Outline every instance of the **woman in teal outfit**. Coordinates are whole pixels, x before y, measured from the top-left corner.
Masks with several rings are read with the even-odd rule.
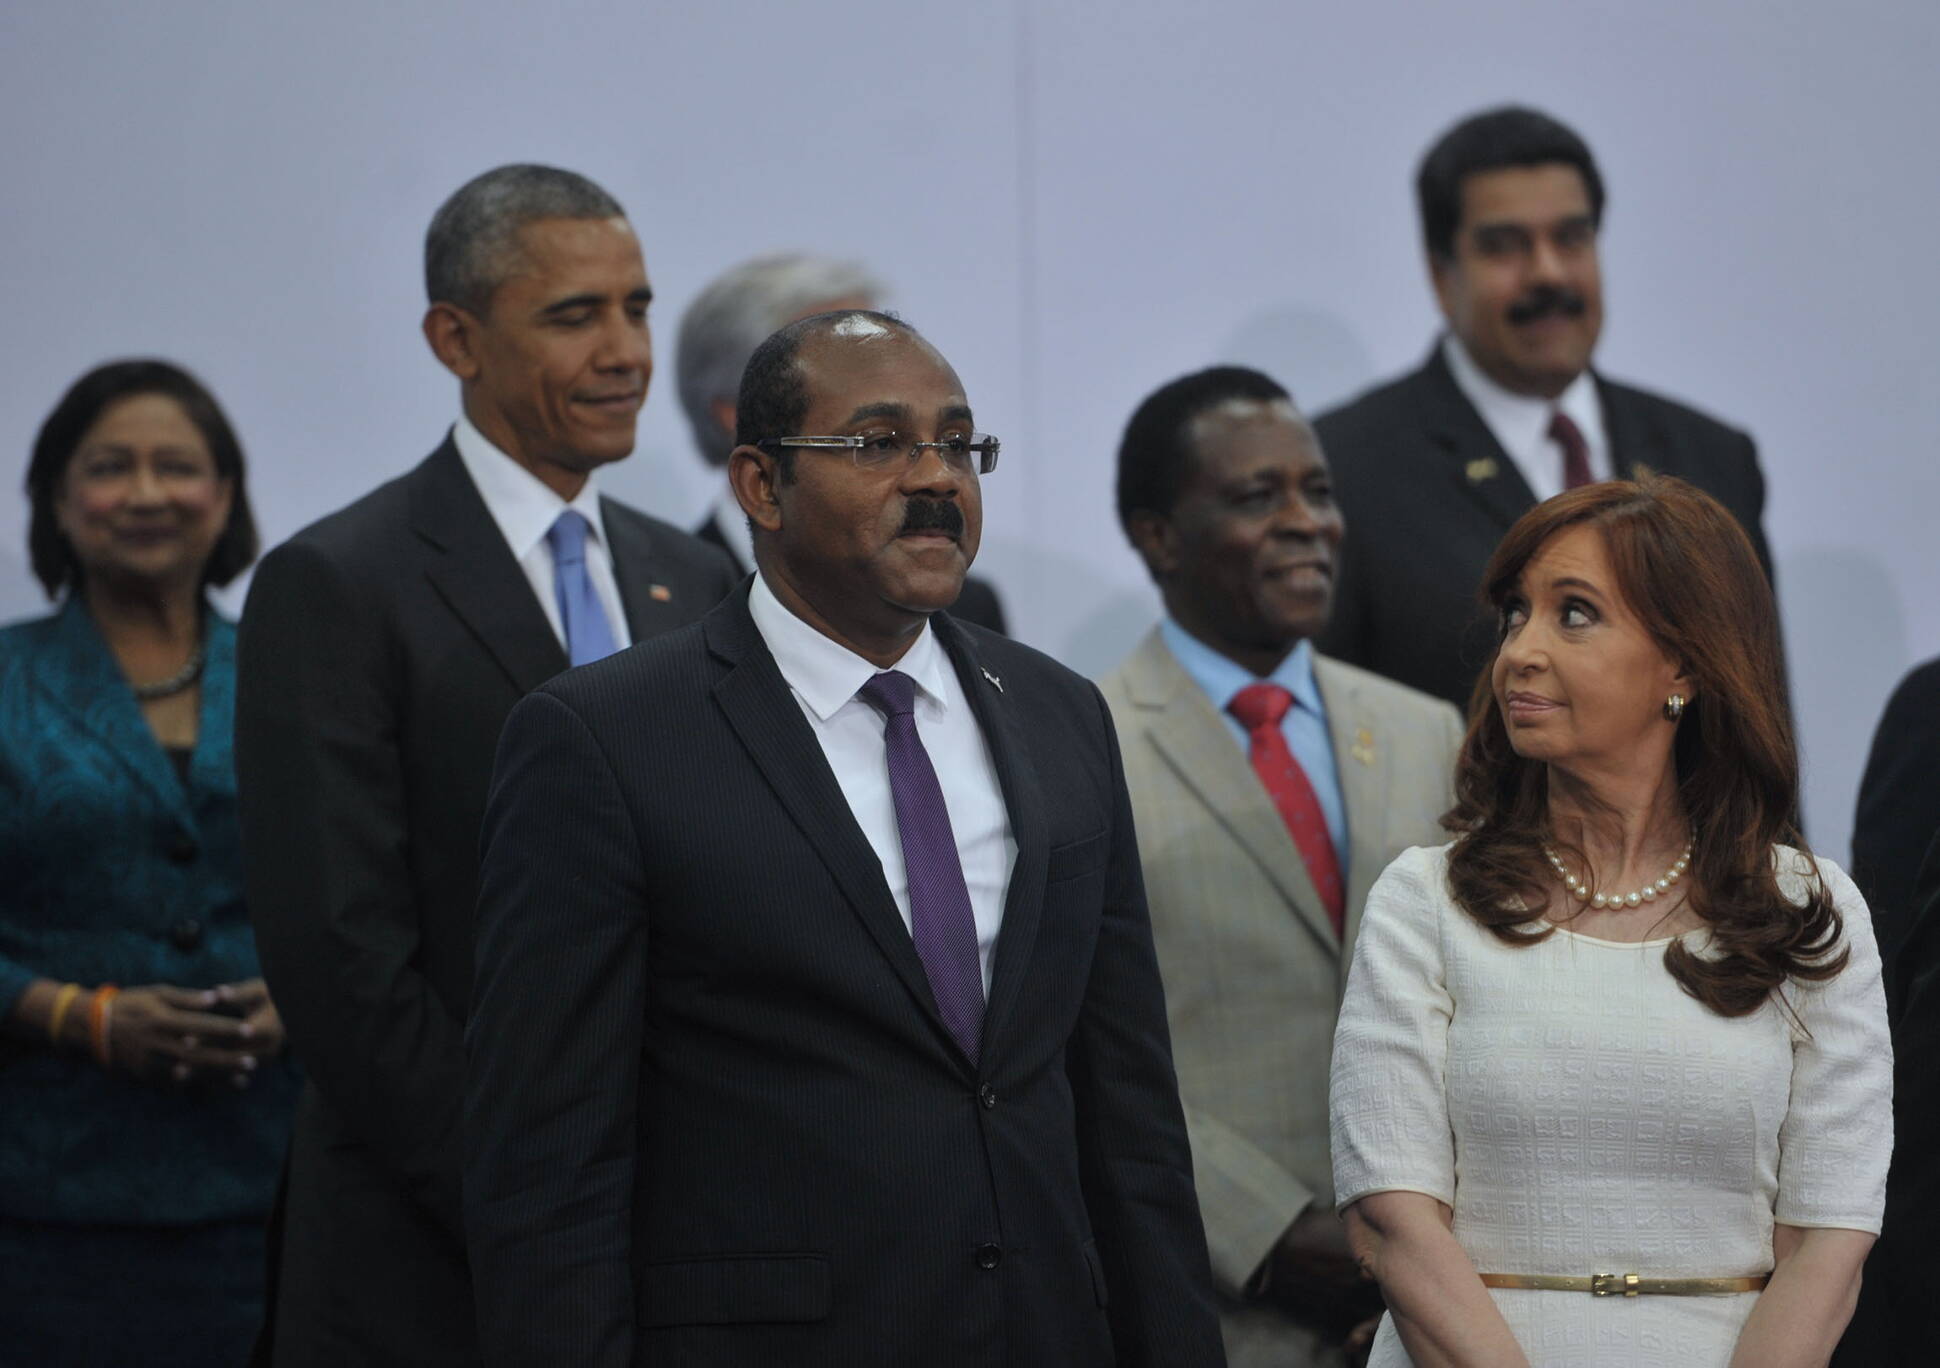
[[[0,1360],[24,1363],[240,1364],[261,1316],[264,1235],[296,1091],[279,1019],[263,985],[242,895],[232,740],[235,629],[205,598],[248,566],[257,548],[239,445],[213,397],[190,375],[162,361],[124,361],[97,368],[76,383],[43,425],[28,468],[33,570],[59,605],[54,615],[0,629],[0,1290]]]

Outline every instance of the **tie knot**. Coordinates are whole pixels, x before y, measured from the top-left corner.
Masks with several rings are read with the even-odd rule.
[[[546,534],[555,562],[560,565],[583,562],[585,543],[590,527],[586,517],[576,510],[569,508],[560,514]]]
[[[913,715],[915,683],[911,677],[899,671],[884,671],[876,674],[859,689],[858,696],[888,718]]]
[[[1228,705],[1228,710],[1251,732],[1278,725],[1293,704],[1293,695],[1282,686],[1267,682],[1261,682],[1245,686],[1235,694]]]

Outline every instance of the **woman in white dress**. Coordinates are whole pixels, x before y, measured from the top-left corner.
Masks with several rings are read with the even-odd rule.
[[[1891,1141],[1891,1062],[1876,948],[1864,903],[1842,870],[1805,852],[1796,830],[1797,774],[1772,597],[1747,538],[1720,505],[1680,480],[1586,485],[1533,508],[1503,539],[1485,581],[1502,626],[1498,653],[1472,704],[1448,846],[1404,853],[1370,892],[1336,1038],[1331,1092],[1335,1183],[1353,1247],[1390,1305],[1372,1351],[1372,1365],[1576,1368],[1777,1368],[1825,1364],[1853,1310],[1861,1266],[1879,1226]]]

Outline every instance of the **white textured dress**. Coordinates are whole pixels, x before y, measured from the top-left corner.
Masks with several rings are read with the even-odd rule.
[[[1788,986],[1803,1033],[1772,1002],[1745,1018],[1721,1018],[1684,993],[1663,965],[1666,940],[1619,944],[1561,930],[1536,946],[1512,948],[1462,913],[1448,892],[1446,848],[1412,848],[1388,867],[1369,894],[1335,1041],[1331,1089],[1333,1163],[1338,1203],[1385,1190],[1423,1191],[1454,1208],[1453,1232],[1480,1273],[1711,1277],[1770,1272],[1773,1223],[1879,1231],[1891,1141],[1891,1058],[1876,945],[1865,904],[1849,878],[1828,860],[1818,862],[1843,921],[1850,965],[1830,982]],[[1535,1368],[1724,1368],[1757,1296],[1597,1298],[1585,1293],[1491,1289],[1494,1300]],[[1369,1368],[1405,1368],[1411,1361],[1388,1317],[1374,1345]],[[1810,867],[1795,849],[1777,848],[1782,888],[1799,898]],[[1691,949],[1702,954],[1707,932],[1689,932]]]

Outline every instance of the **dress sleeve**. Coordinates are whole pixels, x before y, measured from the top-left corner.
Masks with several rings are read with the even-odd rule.
[[[1892,1048],[1887,1025],[1880,960],[1868,910],[1853,881],[1831,861],[1816,861],[1844,924],[1844,942],[1851,954],[1846,968],[1829,982],[1794,986],[1789,992],[1804,1030],[1795,1033],[1789,1108],[1779,1131],[1778,1192],[1774,1220],[1793,1226],[1847,1228],[1879,1233],[1892,1143]]]
[[[1456,1160],[1445,1089],[1447,1034],[1454,1006],[1446,980],[1442,940],[1445,901],[1442,852],[1418,847],[1399,856],[1378,879],[1368,897],[1334,1043],[1330,1095],[1334,1183],[1338,1207],[1371,1193],[1389,1190],[1416,1190],[1453,1205]]]

